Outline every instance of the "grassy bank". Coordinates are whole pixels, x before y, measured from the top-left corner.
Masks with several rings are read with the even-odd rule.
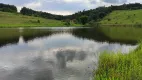
[[[106,52],[102,53],[100,57],[98,69],[95,71],[94,80],[142,80],[142,42],[141,44],[136,50],[132,51],[128,54],[116,53],[118,54],[114,53],[108,53]]]
[[[47,19],[35,17],[22,15],[17,13],[12,13],[4,12],[0,12],[0,27],[59,27],[66,26],[65,23],[66,22],[55,20]],[[71,26],[80,26],[82,25],[78,24],[71,23],[70,27]]]
[[[130,25],[128,26],[133,25],[142,25],[142,19],[141,21],[142,17],[141,13],[142,15],[142,10],[117,10],[119,11],[114,11],[102,19],[100,22],[102,25],[110,25],[108,26],[114,25],[112,26],[116,25],[121,26],[119,25],[123,26]]]

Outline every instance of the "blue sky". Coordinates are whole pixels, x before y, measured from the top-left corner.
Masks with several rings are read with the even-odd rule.
[[[11,4],[16,5],[18,8],[18,10],[22,9],[20,8],[24,6],[35,10],[43,11],[55,14],[67,15],[75,13],[75,12],[84,10],[93,9],[99,6],[106,6],[113,5],[117,5],[125,3],[133,3],[137,2],[142,3],[142,0],[0,0],[0,3]]]

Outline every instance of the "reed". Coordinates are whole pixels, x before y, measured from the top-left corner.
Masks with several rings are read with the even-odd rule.
[[[120,52],[116,53],[112,52],[111,53],[107,52],[102,53],[100,56],[98,68],[95,72],[94,76],[94,80],[142,80],[142,43],[140,43],[140,44],[136,50],[132,51],[128,54],[123,54]]]

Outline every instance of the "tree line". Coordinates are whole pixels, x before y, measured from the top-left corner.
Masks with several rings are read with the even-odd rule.
[[[0,11],[7,12],[12,12],[17,13],[17,9],[16,6],[7,4],[0,3]]]
[[[115,6],[112,5],[108,7],[102,6],[103,7],[98,7],[98,8],[85,11],[86,10],[80,11],[72,15],[66,16],[64,16],[71,20],[77,20],[78,23],[86,24],[86,23],[94,21],[92,22],[96,22],[100,20],[113,11],[118,10],[133,10],[142,9],[142,4],[138,3],[132,3],[130,4],[126,4]],[[84,19],[87,18],[87,20]],[[82,18],[83,17],[85,18]]]
[[[49,13],[40,11],[36,11],[29,8],[23,7],[20,12],[21,14],[31,16],[40,17],[48,19],[50,19],[63,20],[64,18],[64,16],[60,15],[56,15]]]

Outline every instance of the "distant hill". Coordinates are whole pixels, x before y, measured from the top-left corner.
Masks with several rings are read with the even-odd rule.
[[[139,10],[120,10],[114,11],[103,18],[100,22],[102,24],[108,25],[106,24],[110,25],[112,24],[115,25],[125,25],[138,24],[142,24],[142,10],[141,9]]]
[[[47,27],[52,27],[57,26],[55,27],[62,26],[68,26],[65,24],[67,23],[62,21],[56,20],[48,19],[36,17],[31,16],[27,16],[17,13],[2,12],[0,10],[0,27],[38,27],[43,26],[44,27],[49,26]],[[79,25],[72,23],[71,22],[70,26],[79,26]]]

